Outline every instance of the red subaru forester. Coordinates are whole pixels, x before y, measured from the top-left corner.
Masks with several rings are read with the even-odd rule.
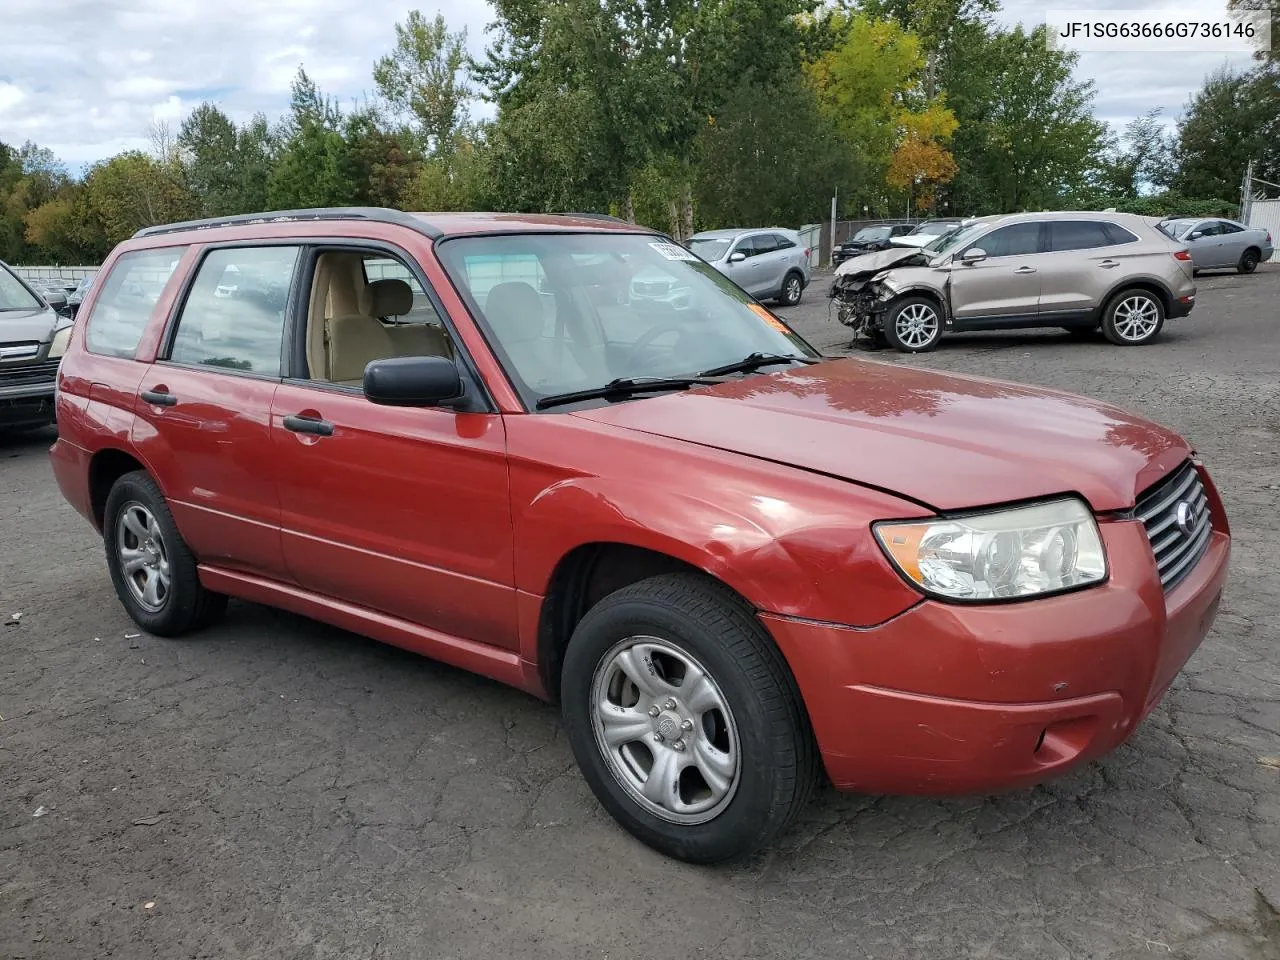
[[[1117,747],[1154,707],[1212,624],[1226,576],[1230,532],[1217,490],[1183,438],[1125,411],[1073,395],[854,359],[823,359],[788,326],[683,247],[644,229],[602,217],[405,213],[357,207],[264,214],[146,229],[110,254],[76,324],[58,376],[53,464],[64,496],[102,533],[114,588],[134,621],[153,634],[176,636],[212,623],[230,596],[275,605],[467,668],[561,703],[571,747],[599,800],[635,836],[670,855],[702,863],[738,857],[771,839],[796,815],[822,771],[842,790],[915,793],[985,792],[1034,784]]]

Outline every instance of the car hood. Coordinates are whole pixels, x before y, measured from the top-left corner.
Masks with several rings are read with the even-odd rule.
[[[901,263],[912,258],[919,258],[921,255],[919,250],[912,248],[891,248],[865,254],[853,260],[846,261],[836,268],[835,277],[876,273]]]
[[[1098,512],[1132,508],[1137,495],[1191,454],[1185,441],[1172,432],[1118,408],[1074,395],[985,379],[942,374],[880,362],[840,358],[803,368],[747,377],[723,384],[576,412],[575,417],[754,457],[840,478],[897,495],[938,510],[957,510],[1068,493],[1080,493]]]
[[[58,321],[57,313],[47,308],[15,311],[0,311],[0,344],[38,341],[42,342],[49,339]]]

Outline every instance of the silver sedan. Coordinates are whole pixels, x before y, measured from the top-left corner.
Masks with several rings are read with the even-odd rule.
[[[1219,218],[1184,218],[1163,221],[1159,228],[1172,238],[1186,244],[1196,270],[1223,268],[1234,268],[1243,273],[1252,273],[1259,263],[1270,259],[1274,252],[1271,234],[1263,228],[1251,228],[1235,221]]]

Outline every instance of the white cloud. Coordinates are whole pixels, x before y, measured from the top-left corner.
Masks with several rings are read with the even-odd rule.
[[[213,99],[240,123],[262,110],[273,120],[287,108],[290,82],[301,63],[326,93],[347,105],[371,91],[372,62],[392,47],[395,25],[418,5],[406,0],[135,0],[4,0],[3,27],[0,31],[0,140],[11,143],[32,139],[51,148],[74,169],[123,149],[145,147],[151,120],[168,119],[174,125],[202,99]],[[1172,121],[1207,72],[1225,62],[1223,55],[1094,54],[1083,56],[1078,73],[1096,81],[1098,116],[1118,125],[1156,106]],[[472,52],[481,53],[492,11],[484,0],[444,0],[441,11],[453,29],[468,28]],[[1007,0],[1000,18],[1006,22],[1043,23],[1046,5],[1068,5],[1066,0]],[[1085,0],[1090,8],[1166,7],[1170,0]],[[1218,14],[1226,0],[1186,0],[1187,14]],[[1229,62],[1244,66],[1248,59],[1234,56]]]
[[[0,139],[11,144],[31,139],[50,148],[73,169],[125,149],[146,147],[151,120],[166,119],[174,126],[203,99],[213,99],[234,119],[243,123],[260,110],[273,120],[287,109],[292,79],[301,64],[326,93],[346,106],[372,91],[372,62],[393,46],[395,24],[420,5],[404,0],[208,0],[4,0],[3,26],[0,30]],[[446,0],[439,9],[454,30],[467,27],[473,52],[481,53],[484,43],[483,28],[493,15],[485,0]]]

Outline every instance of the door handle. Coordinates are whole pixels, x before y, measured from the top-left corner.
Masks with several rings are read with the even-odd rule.
[[[297,415],[283,417],[283,424],[286,429],[296,433],[311,434],[319,436],[331,436],[334,431],[334,426],[331,422],[312,417]]]
[[[1110,259],[1099,261],[1098,265],[1103,268],[1112,268],[1118,266],[1120,262]]]
[[[1015,274],[1032,274],[1036,272],[1036,268],[1028,266],[1023,266],[1015,270]]]
[[[158,390],[156,391],[142,391],[140,395],[143,400],[150,404],[161,406],[172,406],[177,404],[178,400],[176,396],[164,390]]]

